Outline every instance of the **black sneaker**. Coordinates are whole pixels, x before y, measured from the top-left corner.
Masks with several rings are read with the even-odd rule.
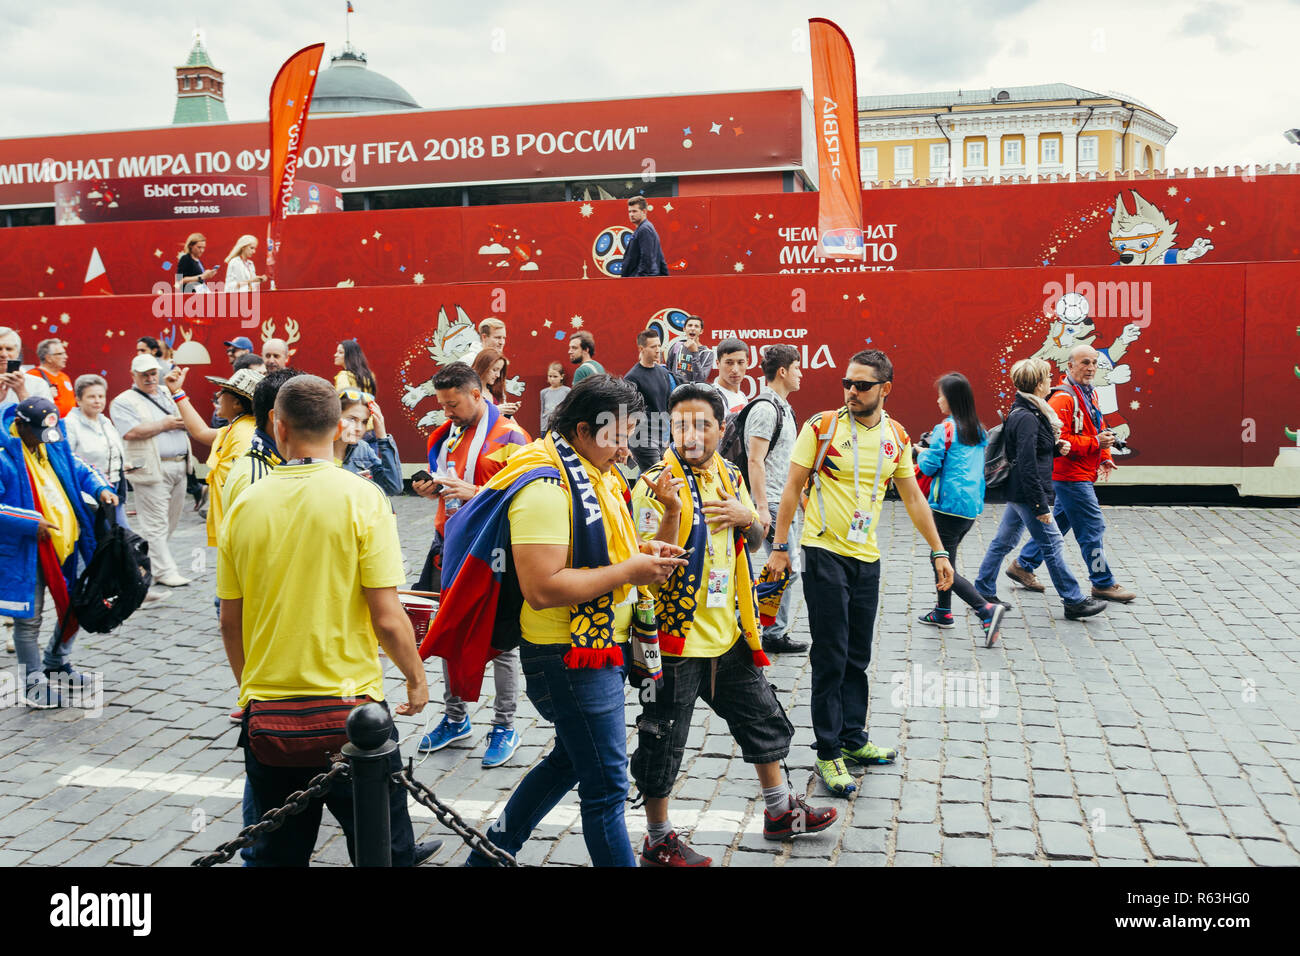
[[[999,638],[1001,622],[1006,612],[1006,608],[998,603],[989,602],[986,606],[988,612],[988,617],[981,616],[981,623],[984,631],[986,648],[992,648]]]
[[[1066,603],[1064,607],[1064,616],[1070,620],[1076,620],[1096,615],[1105,609],[1106,605],[1105,601],[1088,598],[1075,603]]]
[[[794,641],[788,633],[775,638],[762,637],[762,647],[764,651],[771,653],[784,653],[795,654],[806,653],[808,649],[808,644],[801,642]]]
[[[994,596],[981,594],[980,597],[987,603],[1001,606],[1007,609],[1012,609],[1013,605]]]
[[[441,847],[444,842],[440,839],[433,840],[416,844],[414,848],[413,862],[412,866],[418,866],[430,859]]]
[[[698,868],[711,866],[712,859],[695,851],[673,831],[665,838],[652,846],[647,835],[644,841],[639,864],[643,867],[689,867]]]

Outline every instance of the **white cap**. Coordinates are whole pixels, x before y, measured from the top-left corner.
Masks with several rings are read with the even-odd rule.
[[[144,353],[139,353],[132,360],[130,368],[133,373],[143,373],[162,369],[157,360],[152,354]]]

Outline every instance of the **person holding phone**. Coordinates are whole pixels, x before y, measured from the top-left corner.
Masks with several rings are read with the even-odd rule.
[[[20,335],[11,328],[0,326],[0,357],[5,363],[3,372],[0,376],[0,405],[19,402],[29,397],[39,397],[53,399],[48,385],[38,377],[25,375],[22,360],[22,343]]]
[[[185,293],[209,291],[206,282],[218,275],[218,269],[214,267],[205,269],[201,260],[206,248],[206,238],[203,234],[195,232],[188,236],[178,258],[176,270],[176,283],[181,292]]]
[[[530,442],[527,434],[486,398],[482,381],[470,366],[458,361],[445,367],[433,380],[436,396],[447,419],[431,434],[429,442],[429,480],[414,476],[411,489],[418,495],[437,502],[434,537],[416,589],[433,592],[442,592],[442,556],[448,519],[477,494],[481,486],[505,467],[510,455]],[[518,695],[518,649],[497,656],[494,661],[495,711],[483,758],[483,767],[496,767],[511,759],[521,740],[514,726]],[[419,752],[434,752],[473,735],[465,701],[451,691],[448,677],[444,716],[432,731],[422,736]]]
[[[334,444],[336,461],[345,469],[374,481],[387,495],[401,494],[402,482],[400,461],[395,443],[387,433],[383,415],[373,396],[349,387],[340,392],[342,413],[340,434]],[[375,439],[373,443],[363,440],[368,424],[372,426]]]

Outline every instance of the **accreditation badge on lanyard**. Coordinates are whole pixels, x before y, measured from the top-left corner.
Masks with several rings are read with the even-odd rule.
[[[712,540],[712,533],[706,522],[704,532],[708,555],[710,560],[710,567],[707,577],[706,608],[725,608],[729,606],[728,602],[733,561],[732,544],[734,533],[729,530],[727,536],[727,545],[725,551],[726,565],[721,567],[714,565],[715,552]],[[702,499],[691,465],[682,461],[684,471],[693,501],[693,525],[704,520]]]
[[[882,411],[879,426],[882,429],[878,443],[878,452],[869,508],[864,511],[858,504],[860,496],[860,470],[858,436],[858,422],[851,417],[852,428],[851,436],[854,476],[854,502],[855,508],[848,529],[847,539],[850,543],[866,545],[868,541],[879,495],[884,461],[884,428],[888,417]]]

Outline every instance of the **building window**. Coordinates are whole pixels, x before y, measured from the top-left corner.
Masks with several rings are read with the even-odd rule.
[[[1119,171],[1123,169],[1124,160],[1123,153],[1123,142],[1122,138],[1117,138],[1114,142],[1114,152],[1113,157],[1115,170]]]
[[[194,86],[195,89],[202,89],[203,81],[202,77],[197,76],[195,77]]]
[[[1094,136],[1082,136],[1078,138],[1079,164],[1083,166],[1096,167],[1098,160],[1098,138]]]
[[[1050,138],[1045,138],[1041,140],[1042,157],[1041,162],[1045,165],[1060,165],[1060,140],[1054,137]]]
[[[931,144],[929,152],[929,164],[930,176],[934,178],[940,175],[946,176],[948,172],[949,159],[948,154],[948,144]]]
[[[189,90],[191,85],[190,80],[190,76],[186,75],[181,78],[181,88],[185,90]]]
[[[1022,152],[1022,143],[1017,139],[1003,141],[1004,165],[1011,167],[1019,167],[1023,165]]]
[[[896,146],[894,150],[894,172],[895,178],[906,176],[910,177],[913,173],[913,146]]]
[[[878,167],[877,148],[872,147],[861,149],[860,153],[861,175],[863,179],[875,179],[878,175]]]
[[[985,144],[981,141],[974,141],[965,144],[965,167],[969,169],[979,169],[985,167]]]

